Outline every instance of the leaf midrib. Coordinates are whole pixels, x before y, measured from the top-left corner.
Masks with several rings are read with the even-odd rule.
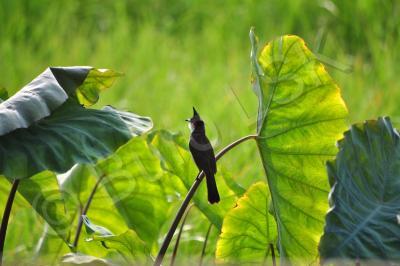
[[[342,242],[337,249],[337,251],[341,250],[344,246],[346,246],[348,242],[352,240],[359,232],[363,230],[363,229],[376,215],[380,210],[383,207],[380,205],[378,205],[357,227],[353,230],[352,229],[352,233],[343,241]]]
[[[263,118],[261,122],[261,126],[258,135],[263,131],[261,130],[267,126],[268,119],[267,119],[274,96],[277,88],[280,72],[289,52],[293,46],[298,42],[294,41],[289,45],[283,56],[282,61],[278,69],[277,70],[274,63],[274,65],[275,71],[276,69],[276,74],[273,78],[275,82],[274,83],[272,88],[271,95],[268,101],[267,107],[266,108],[264,112],[263,110]],[[274,50],[275,41],[271,43],[271,56],[274,61],[275,61]],[[280,41],[283,46],[283,37],[280,37]],[[262,90],[261,82],[259,83],[261,89]]]

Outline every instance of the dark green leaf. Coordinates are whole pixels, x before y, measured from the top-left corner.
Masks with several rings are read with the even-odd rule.
[[[367,121],[363,124],[355,124],[345,134],[345,138],[339,142],[339,151],[335,160],[328,163],[328,172],[331,182],[332,190],[330,196],[330,204],[331,208],[326,217],[325,232],[321,239],[319,250],[323,259],[340,259],[344,258],[378,260],[395,260],[400,261],[400,226],[398,222],[400,211],[400,138],[398,132],[393,128],[389,118],[380,118],[376,120]]]
[[[19,178],[26,178],[47,169],[58,172],[64,172],[77,163],[94,163],[99,158],[107,156],[113,152],[132,137],[129,127],[135,127],[131,120],[129,121],[123,117],[121,118],[117,112],[110,108],[103,110],[86,109],[74,103],[69,100],[53,112],[51,116],[45,118],[27,128],[21,128],[0,137],[0,172],[9,177],[14,179]],[[151,126],[151,120],[147,119],[147,127],[143,125],[146,118],[142,118],[135,134],[144,130],[148,130]]]
[[[99,91],[107,87],[112,85],[113,81],[118,74],[111,70],[100,70],[90,67],[52,67],[47,69],[40,75],[10,98],[0,104],[0,136],[20,128],[27,128],[33,123],[50,115],[53,111],[59,107],[69,98],[86,105],[91,105],[97,102]],[[82,97],[78,95],[91,95],[91,97]]]

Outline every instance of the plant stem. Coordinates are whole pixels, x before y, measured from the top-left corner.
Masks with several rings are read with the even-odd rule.
[[[274,266],[276,266],[276,260],[275,256],[274,245],[271,243],[269,244],[271,252],[272,264]]]
[[[160,266],[176,229],[189,203],[204,177],[205,175],[202,170],[198,175],[188,192],[178,211],[172,224],[166,236],[158,254],[155,261],[154,266]],[[227,146],[219,152],[216,156],[216,160],[218,160],[227,152],[236,146],[245,141],[251,139],[255,139],[259,136],[255,135],[249,135],[235,141]]]
[[[171,259],[170,266],[172,266],[174,265],[177,252],[177,251],[179,247],[180,240],[181,234],[183,230],[183,228],[185,224],[188,214],[193,205],[193,202],[187,209],[184,216],[180,227],[179,230],[176,242],[174,248],[173,253]]]
[[[10,215],[13,203],[15,196],[20,180],[16,179],[15,179],[12,184],[12,185],[8,198],[4,211],[4,212],[0,229],[0,266],[2,265],[3,259],[3,254],[5,241],[7,228]]]
[[[91,193],[79,218],[77,229],[72,247],[73,251],[76,252],[77,247],[79,240],[80,234],[82,229],[83,223],[82,215],[86,215],[87,213],[93,198],[96,191],[100,183],[103,179],[105,176],[106,175],[101,175],[98,179],[96,183],[91,192]]]
[[[203,245],[202,251],[200,259],[199,266],[202,266],[203,258],[204,258],[207,244],[210,232],[211,232],[211,229],[213,225],[211,222],[207,231]]]

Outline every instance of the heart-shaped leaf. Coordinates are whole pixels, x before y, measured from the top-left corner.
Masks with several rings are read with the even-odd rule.
[[[134,230],[150,247],[155,243],[158,238],[162,226],[168,218],[170,207],[168,199],[173,197],[175,191],[171,189],[174,179],[167,177],[160,167],[158,158],[153,154],[144,138],[134,138],[122,147],[115,153],[97,164],[96,168],[99,175],[104,177],[103,186],[114,203],[116,208],[129,228]]]
[[[218,262],[244,265],[251,264],[264,265],[268,260],[272,260],[272,252],[271,248],[274,248],[277,238],[277,230],[275,221],[273,217],[269,212],[271,200],[267,185],[263,182],[257,182],[251,186],[243,196],[237,201],[237,205],[225,215],[219,239],[217,245],[216,257]]]
[[[21,128],[0,137],[0,172],[10,178],[26,178],[47,169],[57,172],[64,172],[77,163],[94,163],[99,158],[107,156],[113,152],[133,136],[129,127],[135,127],[131,120],[127,124],[118,113],[108,106],[105,110],[86,109],[69,100],[58,108],[49,116],[35,123],[28,128]],[[147,127],[143,127],[144,117],[138,126],[142,134],[143,130],[147,130],[152,127],[151,120],[147,119]]]
[[[340,138],[346,127],[347,110],[340,94],[340,90],[325,70],[323,66],[305,45],[303,40],[296,36],[284,36],[272,41],[263,48],[260,55],[257,55],[256,38],[253,31],[250,33],[253,46],[251,56],[254,69],[254,89],[259,99],[259,107],[257,128],[258,136],[257,141],[272,198],[273,212],[276,219],[278,231],[278,248],[282,262],[288,260],[298,264],[317,261],[318,251],[317,247],[319,238],[323,231],[323,218],[328,206],[326,202],[329,188],[325,170],[325,161],[332,158],[336,153],[335,141]]]
[[[49,171],[45,171],[35,175],[28,179],[21,180],[18,187],[18,191],[29,203],[33,208],[54,230],[66,243],[69,239],[71,221],[69,219],[66,213],[63,199],[59,189],[59,185],[55,174]]]
[[[328,172],[332,188],[330,196],[330,204],[331,208],[326,217],[325,232],[321,239],[319,250],[323,260],[334,259],[347,259],[392,260],[400,262],[400,226],[397,218],[400,213],[400,137],[397,131],[393,128],[389,118],[378,118],[380,119],[367,121],[363,124],[355,124],[345,134],[344,139],[339,142],[339,151],[335,160],[328,163]],[[382,261],[380,265],[386,265]]]
[[[135,264],[144,265],[146,261],[150,262],[150,255],[148,250],[145,244],[138,236],[134,230],[128,230],[123,233],[118,235],[114,235],[106,228],[102,226],[91,223],[89,218],[85,215],[84,219],[87,232],[90,232],[90,238],[86,241],[96,241],[101,242],[102,246],[107,249],[111,249],[115,250],[130,264],[134,263]]]
[[[27,128],[33,123],[41,119],[50,115],[52,111],[59,107],[69,98],[86,105],[91,105],[97,102],[99,92],[107,87],[111,86],[116,77],[121,75],[114,71],[110,70],[96,69],[92,67],[49,67],[40,75],[10,98],[0,104],[0,136],[19,128]],[[92,95],[87,97],[79,96],[80,95]]]

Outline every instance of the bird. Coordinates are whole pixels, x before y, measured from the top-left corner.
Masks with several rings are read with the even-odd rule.
[[[206,181],[208,194],[208,200],[210,204],[218,203],[220,199],[215,178],[215,175],[217,171],[216,161],[213,148],[209,140],[206,135],[205,130],[205,124],[194,107],[193,108],[193,117],[185,120],[190,123],[189,125],[191,132],[189,144],[189,149],[195,163],[200,171],[204,171],[206,177]]]

